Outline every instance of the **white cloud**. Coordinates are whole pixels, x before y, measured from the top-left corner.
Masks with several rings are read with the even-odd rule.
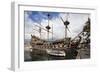
[[[69,27],[71,33],[68,32],[68,36],[73,38],[74,37],[79,33],[82,31],[84,24],[85,26],[85,22],[86,22],[89,15],[87,14],[77,14],[79,13],[76,14],[72,13],[74,14],[69,14],[69,19],[68,19],[70,23],[68,27]],[[64,33],[65,29],[64,25],[61,19],[59,18],[54,19],[50,20],[50,26],[51,28],[53,23],[53,31],[54,33],[53,38],[58,39],[64,38],[65,32]],[[35,26],[34,25],[34,24],[40,26],[38,23],[34,22],[29,18],[27,13],[25,13],[25,37],[26,39],[30,39],[31,38],[31,34],[26,34],[26,31],[28,33],[33,32],[33,34],[39,37],[40,37],[39,34],[39,32],[32,30],[34,29],[39,30],[39,28]],[[43,29],[47,29],[45,28],[48,24],[48,21],[46,20],[42,20],[41,24]],[[41,32],[42,35],[42,39],[47,39],[47,31],[43,30],[41,31],[42,33]],[[61,16],[64,20],[65,21],[67,17],[68,16],[64,13],[62,13],[58,16]],[[49,36],[50,34],[49,38],[52,38],[52,34],[50,32]],[[49,30],[52,31],[52,29]]]

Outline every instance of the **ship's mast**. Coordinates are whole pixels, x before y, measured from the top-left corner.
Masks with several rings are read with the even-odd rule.
[[[39,30],[40,36],[40,40],[41,38],[41,22],[40,24]]]
[[[52,41],[53,39],[53,23],[52,25]]]
[[[63,23],[65,27],[65,38],[67,38],[68,34],[67,33],[67,29],[69,32],[68,26],[70,23],[68,20],[68,14],[67,12],[67,17],[65,22],[62,17],[60,17],[63,22]]]
[[[49,42],[49,31],[51,28],[49,25],[49,19],[50,15],[48,13],[47,17],[48,15],[48,25],[46,26],[47,32],[47,38]]]
[[[65,38],[67,38],[67,37],[68,33],[67,35],[68,26],[70,22],[68,20],[68,14],[67,12],[67,17],[65,23],[64,21],[65,31]]]

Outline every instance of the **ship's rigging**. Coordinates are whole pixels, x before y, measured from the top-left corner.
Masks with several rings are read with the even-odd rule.
[[[69,27],[68,29],[68,25],[71,23],[68,21],[68,16],[69,14],[67,12],[67,17],[65,22],[61,16],[60,18],[62,21],[65,27],[65,37],[66,39],[68,35],[67,34],[67,29],[70,33]]]
[[[51,36],[53,42],[53,39],[54,41],[53,37],[57,37],[58,36],[54,33],[53,26],[53,22],[51,25],[50,20],[50,14],[48,12],[47,16],[48,18],[48,22],[47,26],[43,26],[40,21],[40,24],[39,22],[37,26],[37,24],[33,24],[33,27],[36,26],[34,27],[38,27],[38,29],[33,28],[33,29],[33,31],[37,31],[39,34],[39,38],[42,39],[43,35],[42,37],[42,33],[46,33],[41,30],[43,30],[47,32],[47,40],[50,41],[49,39],[50,39],[49,35],[51,34],[52,38]],[[70,32],[68,25],[71,23],[68,21],[68,17],[66,17],[66,21],[64,21],[62,17],[59,17],[63,23],[63,24],[65,28],[63,29],[65,29],[65,33],[63,34],[65,34],[64,38],[67,38],[68,36],[68,30]],[[67,13],[67,16],[69,16],[69,13]],[[44,29],[44,27],[45,27],[45,28]],[[50,32],[50,30],[51,30],[51,31]],[[31,31],[31,33],[32,33],[32,32]],[[34,35],[35,35],[35,34],[34,33]]]
[[[40,23],[38,23],[38,25],[37,24],[33,24],[33,27],[35,26],[35,27],[37,27],[38,29],[32,28],[33,31],[37,31],[39,33],[39,38],[42,39],[43,36],[42,34],[44,34],[44,33],[46,34],[45,32],[42,31],[43,30],[47,32],[47,41],[51,41],[49,40],[50,39],[49,36],[50,34],[52,34],[52,41],[53,41],[53,38],[55,36],[57,37],[57,35],[55,35],[54,31],[53,31],[53,24],[50,23],[50,14],[48,12],[47,17],[48,17],[48,23],[47,26],[43,26],[40,21]],[[68,30],[70,34],[71,32],[68,26],[69,26],[70,23],[70,21],[68,20],[69,19],[69,13],[66,14],[68,16],[66,16],[66,20],[64,21],[64,19],[61,16],[59,17],[61,20],[62,21],[65,28],[64,29],[65,29],[65,32],[64,33],[65,35],[64,36],[65,39],[68,38]],[[90,27],[90,18],[88,18],[88,21],[86,22],[86,24],[89,24],[89,25],[87,25],[85,27],[87,27],[87,28],[83,28],[83,31],[81,31],[78,35],[74,37],[73,39],[71,39],[71,41],[75,40],[75,38],[76,38],[79,36],[83,33],[83,31],[86,31],[89,32],[90,31],[90,29],[86,29]],[[32,34],[33,32],[30,32],[29,34]],[[33,35],[35,35],[34,33]],[[65,40],[65,41],[67,41]],[[52,30],[51,29],[52,29]],[[50,30],[51,30],[51,31]]]
[[[77,48],[80,44],[84,45],[82,44],[84,43],[80,43],[82,38],[81,36],[85,37],[83,36],[84,32],[86,32],[87,36],[88,35],[86,39],[83,40],[87,40],[86,41],[87,45],[90,45],[90,42],[87,42],[88,41],[90,40],[90,18],[88,18],[88,21],[84,24],[86,24],[83,28],[83,30],[76,36],[72,39],[68,37],[68,31],[70,32],[72,31],[70,31],[68,25],[69,27],[70,21],[69,22],[68,17],[69,13],[67,13],[66,21],[64,21],[64,20],[61,16],[60,18],[63,23],[63,24],[65,28],[64,27],[65,31],[64,34],[65,34],[63,39],[61,39],[54,41],[51,42],[49,39],[50,39],[49,34],[52,34],[52,39],[53,41],[53,37],[56,36],[53,31],[54,31],[53,28],[53,23],[51,26],[50,21],[50,14],[48,13],[47,15],[48,19],[48,23],[45,27],[41,25],[43,24],[39,23],[38,24],[40,25],[32,24],[38,28],[39,29],[34,29],[33,27],[33,31],[37,31],[38,32],[40,37],[38,39],[37,35],[36,37],[34,33],[34,35],[31,35],[31,40],[30,44],[32,45],[32,50],[35,50],[33,51],[32,52],[32,56],[37,55],[41,56],[40,55],[40,54],[43,55],[43,54],[45,55],[47,54],[59,56],[66,56],[67,52],[66,54],[66,50],[69,48],[73,48],[73,45],[75,50],[76,48],[77,50]],[[44,33],[42,30],[46,31],[47,35],[47,40],[43,40],[42,37],[42,33]],[[77,42],[76,38],[80,38],[79,39]],[[75,41],[74,45],[73,43],[73,41]],[[84,49],[86,47],[85,45]],[[50,30],[51,29],[53,30]],[[69,46],[70,45],[72,46]]]

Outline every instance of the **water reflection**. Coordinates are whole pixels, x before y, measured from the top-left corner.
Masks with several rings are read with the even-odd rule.
[[[76,50],[72,49],[66,49],[68,50],[64,52],[68,55],[64,56],[56,56],[48,54],[46,54],[48,53],[44,51],[34,50],[34,53],[33,51],[31,52],[29,48],[28,50],[24,50],[24,61],[37,61],[50,60],[58,60],[71,59],[76,59],[77,54],[78,52]]]

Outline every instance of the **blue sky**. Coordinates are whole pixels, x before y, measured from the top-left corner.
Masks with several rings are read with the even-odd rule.
[[[53,38],[56,39],[60,39],[64,38],[64,33],[65,35],[64,30],[65,32],[64,28],[65,28],[63,23],[61,19],[59,18],[62,17],[65,22],[67,18],[68,15],[68,19],[70,23],[68,27],[69,27],[70,31],[67,35],[70,37],[74,38],[76,35],[82,31],[83,27],[84,26],[86,21],[88,20],[89,14],[72,13],[69,13],[69,15],[66,13],[52,12],[47,12],[33,11],[26,11],[24,12],[25,20],[25,39],[29,39],[32,37],[29,35],[33,34],[37,36],[38,38],[39,36],[39,32],[32,29],[40,30],[39,29],[39,28],[34,25],[36,25],[40,26],[40,24],[42,24],[42,28],[45,29],[45,28],[48,24],[48,15],[47,17],[48,13],[50,15],[49,20],[50,27],[54,26],[53,27],[54,34]],[[47,32],[44,30],[42,30],[43,34],[42,32],[42,39],[47,39]],[[52,34],[49,34],[51,40],[52,37]],[[52,29],[49,30],[52,31]]]
[[[50,17],[49,15],[49,20],[53,19],[58,18],[59,14],[58,12],[44,12],[32,11],[26,11],[28,15],[29,13],[29,18],[33,21],[39,23],[41,23],[43,19],[44,20],[48,20],[48,16],[47,16],[49,13]]]

